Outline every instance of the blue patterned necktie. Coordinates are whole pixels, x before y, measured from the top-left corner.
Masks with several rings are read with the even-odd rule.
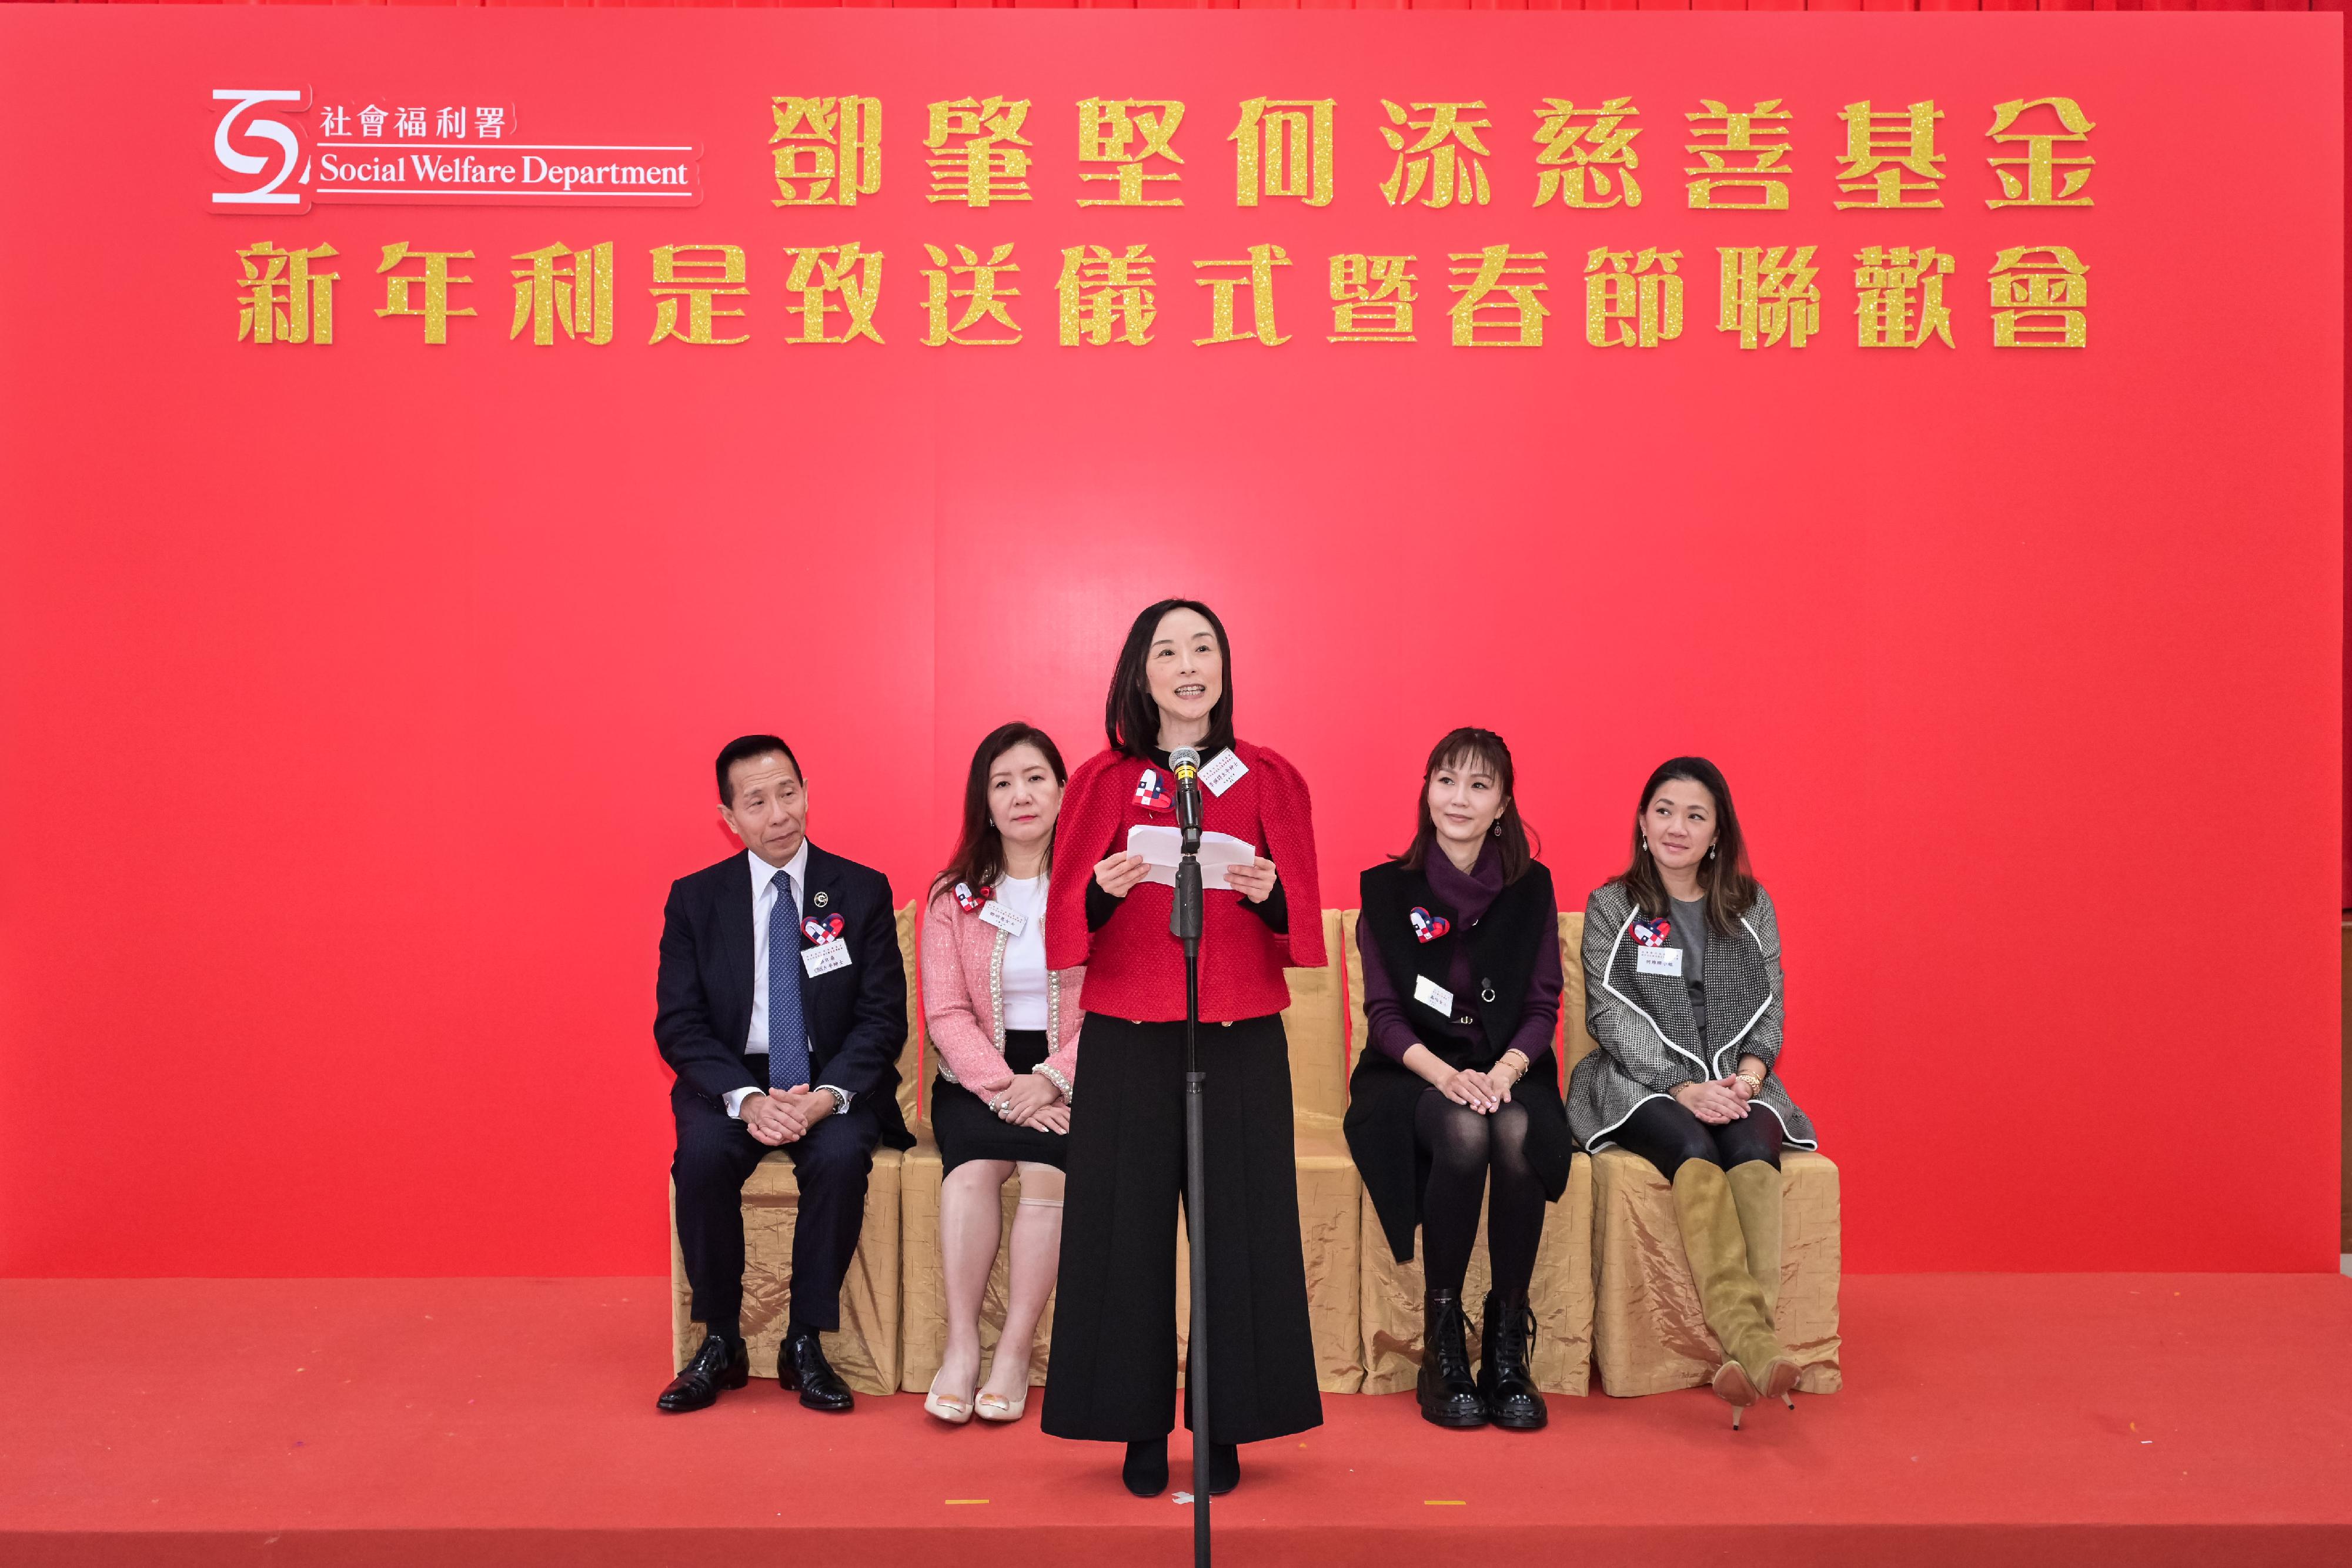
[[[803,1009],[803,969],[799,961],[800,934],[796,887],[787,873],[778,872],[770,883],[775,896],[770,917],[768,939],[769,959],[767,1022],[769,1083],[772,1090],[785,1091],[810,1083],[811,1068]]]

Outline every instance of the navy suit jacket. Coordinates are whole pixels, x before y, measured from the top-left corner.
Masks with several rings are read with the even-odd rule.
[[[843,922],[839,939],[848,945],[851,965],[803,980],[803,1009],[812,1044],[813,1081],[847,1090],[879,1119],[884,1144],[902,1149],[912,1145],[897,1102],[898,1058],[908,1033],[905,976],[888,880],[875,870],[827,852],[811,842],[802,898],[803,917]],[[744,1067],[756,964],[752,881],[747,855],[739,853],[673,883],[664,915],[654,1032],[661,1054],[685,1085],[714,1101],[755,1082]],[[804,929],[793,949],[771,955],[771,962],[799,963],[798,950],[810,946]]]

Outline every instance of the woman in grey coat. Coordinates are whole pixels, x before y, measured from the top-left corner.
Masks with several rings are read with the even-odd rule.
[[[1818,1139],[1778,1073],[1784,1016],[1780,948],[1772,901],[1752,876],[1727,783],[1705,758],[1675,758],[1655,769],[1640,796],[1630,867],[1590,895],[1582,937],[1589,1031],[1599,1046],[1575,1067],[1566,1103],[1571,1134],[1588,1152],[1619,1145],[1651,1161],[1673,1186],[1676,1213],[1706,1322],[1727,1354],[1713,1379],[1714,1392],[1733,1405],[1735,1428],[1744,1407],[1765,1398],[1791,1399],[1800,1369],[1778,1342],[1773,1319],[1780,1264],[1780,1155],[1784,1146],[1812,1150]]]

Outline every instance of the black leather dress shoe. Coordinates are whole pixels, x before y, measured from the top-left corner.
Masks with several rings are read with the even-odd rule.
[[[854,1408],[854,1395],[826,1361],[818,1332],[795,1327],[788,1332],[779,1350],[779,1379],[783,1390],[798,1390],[800,1405],[812,1409],[834,1413],[846,1413]]]
[[[701,1409],[714,1404],[722,1389],[740,1389],[747,1385],[749,1370],[748,1349],[741,1341],[730,1343],[716,1337],[709,1337],[657,1398],[657,1407],[664,1412],[679,1413]]]

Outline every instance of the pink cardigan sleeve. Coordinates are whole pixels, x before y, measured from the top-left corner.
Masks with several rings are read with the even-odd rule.
[[[923,1001],[929,1036],[957,1082],[975,1093],[986,1095],[1007,1087],[1014,1075],[995,1044],[994,1020],[986,998],[974,998],[968,988],[956,924],[958,915],[951,889],[935,894],[925,913],[920,948]]]
[[[1079,1038],[1085,1017],[1078,1004],[1084,976],[1083,966],[1056,973],[1061,989],[1061,1038],[1040,1069],[1051,1069],[1070,1090],[1069,1097],[1074,1103]]]

